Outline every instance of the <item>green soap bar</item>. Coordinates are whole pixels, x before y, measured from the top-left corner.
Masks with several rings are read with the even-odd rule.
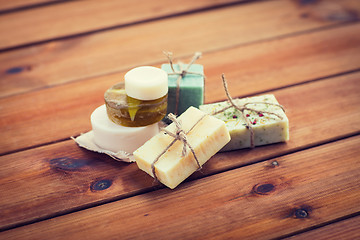
[[[177,86],[176,82],[179,76],[180,75],[168,75],[168,85],[169,89],[168,94],[168,104],[167,113],[173,113],[179,115],[184,112],[191,106],[198,108],[204,101],[204,73],[203,66],[199,64],[192,64],[188,71],[200,74],[193,74],[187,73],[180,81],[180,91],[179,96],[178,113],[175,112],[176,106],[176,92]],[[173,73],[170,64],[163,64],[160,68],[168,73]],[[172,64],[176,72],[180,72],[180,68],[179,64]],[[186,64],[182,64],[182,70],[186,69],[188,65]]]
[[[247,103],[252,102],[256,104],[247,105],[247,107],[260,111],[265,111],[277,114],[282,117],[280,118],[271,114],[265,113],[258,114],[252,111],[245,110],[246,116],[252,124],[252,128],[254,132],[254,145],[257,146],[265,145],[273,143],[289,141],[289,122],[287,117],[284,112],[280,107],[272,105],[270,104],[279,104],[274,95],[270,94],[267,95],[257,96],[248,98],[238,99],[234,99],[235,104],[241,106]],[[233,107],[231,107],[223,112],[213,115],[217,118],[224,121],[226,126],[229,131],[232,140],[220,151],[226,151],[246,148],[250,147],[250,143],[251,137],[250,132],[247,128],[242,113],[238,111]],[[198,108],[206,113],[211,114],[216,112],[230,105],[228,101],[215,103],[202,105]]]

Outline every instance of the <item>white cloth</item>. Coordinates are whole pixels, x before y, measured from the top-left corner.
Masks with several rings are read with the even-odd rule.
[[[129,162],[129,163],[134,162],[135,162],[133,155],[124,151],[120,151],[116,153],[113,152],[108,150],[103,149],[97,145],[94,141],[94,135],[92,130],[88,132],[83,134],[75,138],[71,137],[79,146],[91,151],[92,151],[108,155],[109,156],[118,161]]]

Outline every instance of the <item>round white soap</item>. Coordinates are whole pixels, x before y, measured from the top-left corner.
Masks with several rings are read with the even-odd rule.
[[[102,148],[113,152],[124,151],[132,154],[135,150],[141,146],[148,140],[159,132],[159,128],[158,123],[143,127],[126,127],[116,124],[109,119],[106,111],[106,107],[107,106],[103,105],[94,110],[94,111],[91,115],[91,122],[94,135],[94,140],[97,145]]]
[[[152,100],[160,98],[164,96],[168,93],[168,76],[166,72],[162,69],[150,66],[141,66],[143,67],[138,67],[131,70],[126,73],[124,77],[125,81],[125,90],[127,95],[133,98],[141,100]]]

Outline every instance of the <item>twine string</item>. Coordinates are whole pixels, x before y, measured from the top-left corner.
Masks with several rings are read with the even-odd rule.
[[[165,128],[161,129],[163,131],[170,136],[174,138],[170,143],[155,159],[152,163],[151,166],[152,173],[155,181],[159,180],[158,179],[156,175],[155,169],[155,165],[163,154],[165,154],[168,149],[177,141],[181,141],[183,143],[182,156],[183,157],[187,155],[189,148],[198,166],[197,172],[198,171],[202,169],[202,167],[195,153],[195,151],[188,141],[187,139],[187,135],[203,118],[207,116],[207,114],[205,114],[200,118],[195,123],[187,132],[185,132],[181,125],[181,121],[176,118],[176,115],[169,113],[167,117],[174,123],[176,128],[174,133],[170,131]]]
[[[176,81],[176,95],[175,110],[175,114],[178,114],[178,110],[180,91],[180,83],[182,79],[183,78],[188,74],[193,74],[201,76],[203,76],[205,75],[201,73],[191,72],[189,71],[190,67],[194,64],[196,60],[200,58],[202,54],[201,52],[195,52],[194,56],[193,57],[187,66],[186,69],[183,69],[183,63],[179,61],[178,63],[179,67],[179,71],[176,71],[173,65],[173,58],[172,60],[173,54],[174,53],[170,52],[163,51],[163,52],[166,56],[168,59],[170,67],[171,67],[172,73],[168,73],[168,75],[178,75],[178,77]]]
[[[248,105],[253,104],[264,104],[276,106],[280,108],[284,111],[286,111],[285,110],[282,105],[274,103],[262,102],[249,102],[242,105],[239,105],[235,103],[229,92],[227,82],[224,74],[222,74],[222,80],[225,92],[227,97],[230,104],[230,105],[223,108],[217,111],[212,113],[212,115],[215,115],[224,111],[232,107],[233,107],[240,112],[241,112],[242,116],[245,121],[246,128],[250,131],[250,147],[252,148],[256,147],[255,146],[254,140],[255,136],[251,121],[248,118],[245,113],[245,110],[254,112],[258,114],[262,114],[264,113],[278,117],[279,119],[283,119],[283,117],[276,113],[268,111],[260,110],[262,111],[249,107],[248,106]]]

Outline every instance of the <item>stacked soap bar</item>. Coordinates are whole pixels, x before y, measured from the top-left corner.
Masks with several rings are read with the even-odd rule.
[[[289,121],[282,108],[277,106],[278,102],[272,94],[240,99],[233,99],[237,106],[242,106],[247,103],[253,103],[246,106],[259,112],[244,110],[245,117],[250,121],[254,136],[254,146],[264,145],[279,142],[283,142],[289,140]],[[233,107],[213,116],[225,122],[226,126],[230,133],[231,141],[220,151],[226,151],[251,147],[251,132],[246,126],[245,120],[242,113],[237,110]],[[231,104],[227,101],[216,103],[211,104],[201,105],[199,109],[206,113],[211,114],[216,112]],[[271,114],[265,112],[275,113]]]
[[[97,145],[102,148],[114,152],[123,151],[131,153],[159,132],[158,122],[165,116],[167,105],[168,81],[166,72],[158,68],[147,66],[132,69],[126,73],[124,83],[116,84],[106,91],[104,95],[105,103],[94,111],[91,116],[91,120],[94,136],[94,140]]]
[[[173,113],[179,115],[185,111],[191,106],[198,108],[199,106],[203,104],[204,98],[204,73],[203,66],[198,64],[192,64],[189,68],[187,74],[181,78],[179,86],[180,90],[178,98],[178,109],[176,113],[176,102],[177,80],[180,74],[174,74],[170,64],[164,64],[160,67],[169,74],[168,79],[169,92],[168,95],[168,113]],[[173,64],[175,72],[179,73],[183,70],[187,69],[188,65],[186,64]]]
[[[102,148],[116,153],[121,150],[126,152],[131,153],[153,136],[159,132],[159,127],[157,123],[154,123],[148,126],[140,127],[127,127],[117,124],[110,120],[107,114],[105,105],[101,105],[92,113],[91,117],[91,121],[94,134],[94,140],[97,145]]]
[[[160,121],[165,116],[167,109],[167,101],[168,85],[167,74],[162,70],[154,67],[146,66],[135,68],[125,74],[125,83],[120,83],[115,85],[106,91],[104,95],[108,115],[111,120],[118,124],[129,127],[135,127],[146,126]]]
[[[153,177],[152,165],[158,157],[158,160],[154,165],[156,178],[165,185],[173,189],[194,172],[198,169],[198,165],[192,152],[188,148],[187,154],[182,157],[182,152],[184,144],[178,140],[163,154],[161,154],[175,138],[164,132],[160,132],[133,153],[138,167]],[[200,165],[203,165],[207,160],[221,149],[224,145],[230,141],[230,136],[224,122],[203,112],[196,108],[191,107],[177,118],[181,123],[182,128],[186,134],[187,140],[190,145],[194,150]],[[172,133],[176,133],[176,126],[172,122],[166,129]]]

